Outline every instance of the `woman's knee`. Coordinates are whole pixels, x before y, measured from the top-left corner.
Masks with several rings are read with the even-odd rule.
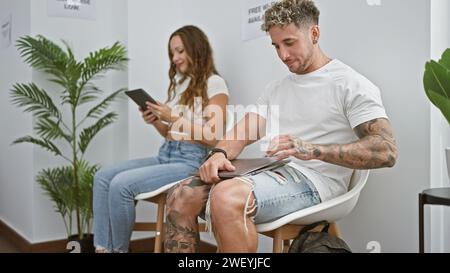
[[[94,176],[94,187],[103,186],[107,186],[109,183],[110,182],[108,178],[107,173],[104,169],[101,169],[97,171]]]
[[[123,177],[119,174],[111,180],[110,184],[110,188],[109,192],[110,198],[124,198],[133,199],[136,195],[130,187],[126,177]]]
[[[109,195],[111,188],[111,184],[112,180],[109,176],[107,172],[103,170],[98,170],[94,176],[93,183],[93,188],[94,196],[98,194],[105,194]]]

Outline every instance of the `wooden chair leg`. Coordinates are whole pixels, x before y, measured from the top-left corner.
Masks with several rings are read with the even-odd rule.
[[[292,225],[285,225],[274,230],[270,232],[262,233],[265,235],[273,238],[273,253],[288,253],[290,245],[290,240],[296,237],[299,232],[304,226]],[[337,237],[341,238],[341,234],[335,222],[331,223],[328,230],[329,234],[333,235]],[[315,229],[311,230],[313,232],[318,232],[322,230],[323,226],[318,225]]]
[[[283,240],[283,253],[288,253],[290,245],[290,240]]]
[[[331,235],[333,235],[339,238],[341,238],[341,234],[335,222],[331,223],[330,222],[329,233]]]
[[[282,231],[280,228],[279,228],[274,231],[273,244],[273,253],[282,253],[283,249]]]
[[[161,253],[163,249],[164,233],[164,216],[165,204],[166,196],[165,194],[161,194],[157,204],[157,214],[156,231],[155,240],[154,253]]]

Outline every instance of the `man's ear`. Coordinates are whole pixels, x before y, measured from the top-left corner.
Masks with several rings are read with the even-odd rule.
[[[312,25],[311,31],[311,35],[313,44],[317,44],[320,38],[320,27],[318,25],[314,25],[313,27]]]

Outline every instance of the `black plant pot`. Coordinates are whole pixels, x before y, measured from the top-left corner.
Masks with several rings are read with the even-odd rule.
[[[95,250],[93,241],[94,235],[92,234],[84,234],[84,236],[82,240],[78,239],[78,235],[74,235],[70,236],[68,240],[67,247],[68,252],[73,253],[95,253]]]

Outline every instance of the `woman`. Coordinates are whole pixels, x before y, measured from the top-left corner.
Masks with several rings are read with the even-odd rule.
[[[223,135],[223,127],[225,123],[225,109],[228,102],[228,90],[224,80],[219,76],[214,64],[212,50],[207,37],[200,29],[194,26],[185,26],[174,32],[169,39],[169,57],[170,61],[168,97],[166,104],[161,103],[157,105],[148,103],[145,111],[139,108],[146,123],[153,125],[165,140],[164,144],[160,148],[158,156],[149,158],[127,161],[99,171],[94,177],[94,196],[93,200],[94,218],[94,244],[97,252],[127,252],[135,220],[135,208],[134,197],[141,193],[153,191],[166,184],[186,178],[192,172],[197,170],[208,151],[208,147],[214,146],[219,138]]]

